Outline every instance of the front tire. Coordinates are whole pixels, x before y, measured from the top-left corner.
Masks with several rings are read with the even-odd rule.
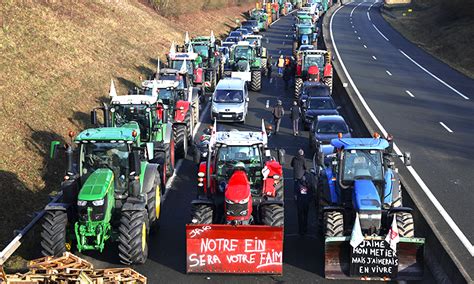
[[[119,237],[118,239],[119,243],[118,247],[119,251],[120,262],[126,265],[137,264],[142,264],[146,262],[148,254],[148,241],[149,225],[146,211],[124,211],[121,216],[119,230]]]
[[[66,239],[67,233],[66,229],[67,227],[68,220],[66,211],[47,211],[43,219],[42,229],[41,236],[41,252],[43,256],[62,256],[67,249],[66,247],[67,243]]]
[[[284,226],[284,209],[282,205],[278,204],[271,204],[267,205],[263,205],[261,208],[262,223],[267,226],[280,227]]]
[[[343,214],[341,212],[333,211],[329,211],[324,213],[325,232],[325,236],[328,237],[336,237],[343,236],[344,228]]]
[[[147,202],[148,222],[151,226],[152,225],[158,220],[160,216],[161,198],[162,191],[161,190],[162,185],[161,181],[160,176],[158,173],[154,181],[153,185],[149,192],[147,194]]]
[[[413,238],[414,236],[414,222],[412,214],[407,212],[400,212],[396,213],[396,219],[399,235],[401,237]]]
[[[299,99],[300,93],[301,93],[301,89],[303,85],[303,79],[301,78],[296,78],[295,81],[295,90],[294,95],[295,99]]]
[[[261,72],[259,71],[252,71],[251,76],[251,90],[257,92],[261,90]]]
[[[194,205],[193,203],[191,211],[191,223],[194,224],[212,224],[213,222],[213,210],[211,206],[204,204],[200,204]]]
[[[173,127],[176,149],[175,153],[175,157],[179,159],[183,159],[186,157],[188,140],[187,128],[186,125],[178,124],[180,125],[176,125]]]

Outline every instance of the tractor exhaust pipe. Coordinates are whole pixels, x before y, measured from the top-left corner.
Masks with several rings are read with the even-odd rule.
[[[65,151],[67,166],[67,175],[72,176],[76,174],[74,171],[73,164],[73,150],[72,145],[67,144],[66,150]]]

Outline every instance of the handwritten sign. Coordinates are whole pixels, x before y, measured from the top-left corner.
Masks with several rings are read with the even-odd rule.
[[[255,226],[206,225],[186,225],[186,231],[187,253],[187,273],[232,273],[237,274],[242,273],[249,274],[282,274],[283,250],[283,227]]]
[[[352,248],[351,259],[351,275],[354,276],[388,277],[392,279],[396,278],[398,270],[399,261],[396,252],[390,248],[389,244],[384,240],[364,240],[358,247]]]

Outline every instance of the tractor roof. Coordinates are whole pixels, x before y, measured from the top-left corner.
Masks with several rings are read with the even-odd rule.
[[[261,35],[255,35],[251,34],[253,35],[245,35],[244,38],[247,39],[260,39],[260,40],[264,37]]]
[[[305,54],[304,55],[308,56],[309,55],[324,55],[328,53],[328,51],[324,50],[313,50],[307,49],[309,50],[305,50],[301,52]]]
[[[266,134],[264,134],[261,132],[255,132],[231,131],[225,132],[216,132],[216,143],[224,144],[230,146],[234,145],[235,146],[248,146],[258,144],[266,144],[267,140]]]
[[[169,58],[172,60],[196,60],[198,55],[198,54],[193,52],[185,53],[180,52],[177,52],[173,53],[169,53]]]
[[[340,139],[331,139],[331,145],[338,149],[353,150],[383,150],[390,146],[386,139],[376,138],[342,138]]]
[[[136,141],[136,137],[139,137],[140,137],[140,130],[138,125],[136,122],[128,123],[120,127],[111,127],[95,128],[87,129],[78,134],[74,140],[77,144],[83,141],[87,141],[92,143],[104,141],[112,142],[114,141],[119,143],[122,142],[132,143]],[[133,138],[132,133],[134,130],[138,134]]]
[[[126,105],[130,104],[137,105],[151,105],[156,103],[158,99],[158,97],[156,96],[140,95],[128,95],[124,96],[116,96],[112,98],[111,104],[114,105]]]
[[[193,44],[198,43],[210,43],[211,39],[211,37],[209,36],[198,36],[193,38],[192,37],[191,41]]]
[[[300,19],[312,19],[312,17],[308,14],[300,14],[296,16]]]
[[[163,68],[161,69],[160,70],[160,74],[178,74],[181,72],[177,69],[167,68]]]
[[[142,87],[151,88],[157,88],[161,89],[168,88],[176,88],[179,86],[179,82],[175,80],[147,80],[142,82]]]

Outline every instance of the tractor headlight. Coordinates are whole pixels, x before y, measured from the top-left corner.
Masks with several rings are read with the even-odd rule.
[[[205,174],[204,172],[198,172],[198,177],[202,178],[206,175]]]
[[[92,204],[95,206],[103,206],[104,204],[104,199],[102,199],[98,200],[92,201]]]
[[[237,203],[241,204],[245,204],[248,203],[249,199],[249,197],[247,198],[242,200]]]
[[[226,199],[226,203],[230,204],[234,204],[236,203],[230,200]]]
[[[241,217],[242,216],[246,216],[248,214],[248,210],[244,210],[240,212]]]
[[[78,200],[77,202],[77,206],[81,206],[82,207],[87,205],[87,201],[83,200]]]

